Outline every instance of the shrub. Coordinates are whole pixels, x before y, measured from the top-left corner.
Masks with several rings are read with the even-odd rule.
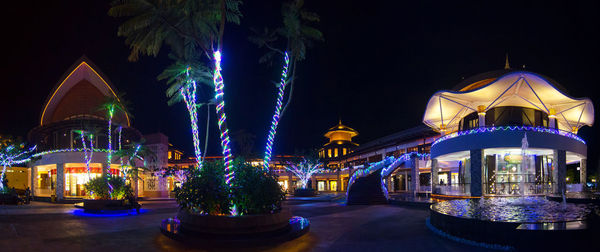
[[[285,194],[281,187],[274,176],[264,172],[258,167],[254,167],[241,160],[236,160],[234,164],[235,178],[233,179],[231,188],[225,183],[224,176],[224,166],[223,162],[206,162],[201,171],[195,170],[189,173],[185,183],[179,188],[175,188],[175,196],[181,208],[186,209],[191,212],[214,215],[225,214],[229,214],[229,209],[232,203],[236,205],[238,214],[266,214],[278,211],[281,207],[281,201],[285,198]],[[232,193],[230,196],[230,188]]]
[[[123,199],[132,198],[133,194],[133,191],[129,185],[121,178],[117,176],[109,175],[106,175],[98,177],[92,179],[85,184],[84,187],[90,196],[95,199],[114,199],[118,200]],[[112,188],[112,194],[108,192],[110,188],[106,182],[108,180]]]
[[[235,168],[235,178],[233,182],[232,198],[233,202],[237,207],[238,213],[243,214],[263,214],[272,213],[280,210],[281,206],[281,202],[285,199],[285,193],[274,176],[263,171],[261,167],[254,167],[246,163],[238,162]]]
[[[188,173],[188,177],[181,187],[175,189],[175,196],[177,201],[181,208],[186,209],[192,212],[213,215],[228,214],[230,205],[229,192],[229,187],[226,185],[223,174],[223,162],[205,162],[201,171],[194,169]]]

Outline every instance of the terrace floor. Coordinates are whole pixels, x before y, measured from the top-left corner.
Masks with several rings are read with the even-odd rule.
[[[175,216],[178,207],[173,200],[142,202],[147,212],[136,216],[114,217],[88,217],[76,216],[71,213],[74,208],[70,205],[61,205],[36,202],[30,205],[20,206],[0,206],[0,250],[5,251],[178,251],[325,251],[429,251],[475,251],[483,249],[453,242],[437,236],[426,228],[425,221],[429,214],[427,209],[386,205],[372,206],[345,206],[338,201],[329,202],[302,200],[292,200],[285,202],[294,214],[309,218],[311,225],[309,233],[292,241],[266,247],[251,247],[224,249],[220,248],[190,248],[163,236],[159,229],[160,220]]]

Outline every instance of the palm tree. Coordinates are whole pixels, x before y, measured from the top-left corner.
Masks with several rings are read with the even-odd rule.
[[[202,168],[202,153],[200,149],[200,144],[198,126],[197,110],[200,104],[197,101],[197,83],[212,85],[212,75],[208,67],[205,66],[202,62],[195,60],[190,61],[176,60],[173,64],[166,68],[158,77],[159,80],[166,80],[166,82],[169,86],[167,89],[166,94],[169,99],[168,101],[168,105],[172,105],[178,102],[183,101],[185,104],[189,114],[191,124],[194,149],[198,167]],[[177,59],[177,57],[172,54],[170,58]]]
[[[126,146],[126,148],[119,150],[115,152],[115,156],[126,160],[126,165],[121,165],[121,171],[123,175],[123,178],[126,182],[128,176],[133,179],[134,189],[137,198],[138,192],[138,187],[139,171],[147,168],[148,164],[148,160],[156,160],[156,154],[149,149],[144,145],[144,140],[132,143]],[[143,161],[143,168],[135,164],[135,160]]]
[[[104,103],[99,106],[98,110],[106,111],[106,117],[108,120],[108,139],[107,167],[110,171],[110,166],[112,162],[112,151],[113,153],[112,144],[112,121],[115,113],[119,112],[126,116],[130,116],[127,106],[128,102],[123,99],[124,94],[121,94],[117,96],[111,96],[107,97]],[[119,145],[121,145],[120,141],[121,137],[121,132],[122,128],[120,126],[119,135]]]
[[[74,132],[79,133],[79,136],[76,138],[81,140],[84,154],[84,159],[86,166],[88,177],[88,179],[91,179],[90,168],[90,164],[93,157],[94,151],[94,140],[96,135],[97,137],[99,130],[100,129],[92,128],[88,130],[78,130]],[[89,141],[90,148],[88,149],[86,144],[86,140],[90,140]]]
[[[200,54],[207,57],[203,59],[211,62],[213,69],[213,84],[215,92],[216,108],[221,139],[222,150],[226,165],[226,180],[228,184],[233,175],[229,142],[229,138],[224,107],[223,93],[224,85],[221,73],[221,52],[226,21],[239,24],[242,15],[238,7],[242,4],[242,0],[207,0],[203,1],[185,0],[115,0],[108,14],[114,17],[126,17],[130,18],[119,26],[118,35],[126,37],[125,43],[130,46],[131,52],[128,60],[136,61],[140,54],[156,56],[163,44],[169,45],[173,53],[179,57],[180,62],[188,63],[198,58]],[[182,91],[178,91],[190,104],[195,101],[196,80],[189,78],[184,83]],[[193,125],[198,115],[192,115],[195,109],[191,108],[190,117]],[[190,71],[202,72],[201,68],[196,70],[187,65],[186,77]]]
[[[268,49],[267,53],[259,59],[259,62],[271,64],[274,56],[279,55],[283,56],[284,62],[280,82],[276,84],[278,92],[275,111],[272,119],[271,128],[268,135],[263,168],[268,170],[271,157],[272,149],[278,123],[290,104],[293,96],[293,89],[296,76],[297,63],[305,59],[306,55],[306,50],[313,45],[315,41],[324,41],[323,34],[317,29],[309,25],[320,21],[319,15],[304,9],[304,0],[292,0],[282,5],[283,26],[277,29],[271,31],[267,28],[260,34],[255,30],[256,35],[249,38],[250,41],[258,45],[259,48],[264,47]],[[283,97],[285,93],[285,88],[289,82],[290,90],[284,106],[283,104]],[[284,43],[284,50],[280,49],[275,45],[278,43]]]

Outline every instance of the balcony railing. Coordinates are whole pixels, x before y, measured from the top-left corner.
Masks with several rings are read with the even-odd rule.
[[[564,136],[576,140],[585,144],[585,141],[577,135],[570,132],[558,129],[548,128],[544,127],[522,126],[493,126],[491,127],[483,127],[477,128],[456,132],[450,133],[439,138],[432,143],[432,147],[433,146],[443,141],[454,138],[462,136],[483,133],[487,132],[506,131],[525,131],[545,133],[554,134]]]

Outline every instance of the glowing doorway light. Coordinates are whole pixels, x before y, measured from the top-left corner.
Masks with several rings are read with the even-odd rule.
[[[284,57],[285,62],[280,81],[278,88],[278,94],[275,111],[272,120],[271,126],[267,140],[266,150],[265,151],[264,164],[263,166],[265,170],[269,170],[269,163],[271,159],[272,149],[273,144],[278,124],[283,103],[283,97],[285,89],[287,82],[287,78],[289,63],[289,58],[288,53],[286,50]]]

